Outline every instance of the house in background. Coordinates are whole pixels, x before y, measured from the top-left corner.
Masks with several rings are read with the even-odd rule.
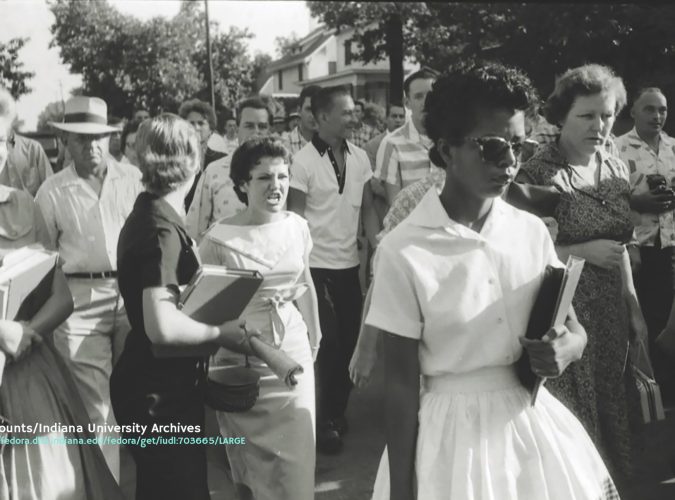
[[[386,108],[389,98],[389,63],[387,59],[366,64],[353,58],[353,30],[349,29],[338,31],[320,26],[299,41],[291,53],[269,64],[267,68],[268,77],[258,93],[270,95],[287,94],[299,94],[303,87],[310,85],[328,86],[341,85],[350,88],[353,98],[373,102]],[[418,64],[404,61],[404,74],[407,75],[420,68]]]

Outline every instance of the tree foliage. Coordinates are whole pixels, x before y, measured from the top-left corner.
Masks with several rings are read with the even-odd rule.
[[[19,59],[19,52],[28,40],[28,38],[14,38],[5,43],[0,42],[0,84],[8,90],[16,100],[22,95],[30,93],[31,90],[28,85],[28,81],[34,76],[33,72],[23,71],[23,64]]]
[[[385,21],[391,14],[399,15],[403,22],[403,54],[415,61],[442,71],[460,61],[475,59],[493,59],[517,66],[526,71],[544,97],[552,90],[555,77],[571,67],[590,62],[609,64],[623,77],[630,89],[644,82],[675,87],[675,80],[671,68],[675,66],[675,6],[663,4],[656,8],[652,5],[616,3],[551,3],[383,2],[308,2],[311,13],[331,28],[355,27],[355,40],[361,47],[353,55],[367,63],[387,56]]]
[[[205,15],[198,3],[186,1],[182,3],[179,13],[172,19],[157,17],[145,22],[120,13],[105,1],[83,2],[76,0],[52,0],[50,6],[56,18],[51,28],[53,36],[52,44],[60,47],[62,60],[70,65],[72,72],[82,74],[84,94],[105,98],[111,114],[128,117],[135,107],[144,107],[154,113],[165,111],[175,112],[184,100],[194,97],[210,100],[206,84],[207,64],[205,26]],[[214,86],[217,108],[233,107],[235,102],[253,91],[255,83],[254,68],[246,51],[246,41],[254,35],[235,27],[221,34],[217,22],[210,25]]]
[[[279,36],[275,38],[276,54],[279,59],[287,55],[291,55],[298,45],[300,39],[294,30],[289,36]]]

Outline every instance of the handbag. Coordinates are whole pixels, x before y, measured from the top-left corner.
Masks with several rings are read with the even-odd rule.
[[[248,355],[244,366],[210,369],[206,385],[205,401],[208,406],[217,411],[239,413],[248,411],[254,406],[259,396],[260,380],[260,374],[250,367]]]
[[[635,350],[631,364],[635,381],[640,398],[640,403],[643,422],[648,423],[654,422],[665,419],[665,413],[660,388],[654,377],[653,369],[645,348],[643,341],[639,341]]]

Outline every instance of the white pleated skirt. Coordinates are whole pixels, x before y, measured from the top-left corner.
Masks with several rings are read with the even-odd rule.
[[[519,382],[511,366],[484,368],[470,373],[424,378],[419,411],[419,427],[416,451],[416,487],[418,500],[614,500],[619,498],[608,471],[584,428],[571,412],[542,387],[534,408],[530,404],[530,395]],[[374,487],[373,500],[389,500],[389,468],[386,448],[381,460]]]

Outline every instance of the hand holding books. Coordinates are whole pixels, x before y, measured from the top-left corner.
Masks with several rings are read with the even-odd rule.
[[[0,320],[0,351],[11,359],[16,360],[21,358],[29,352],[33,344],[42,342],[42,337],[25,322],[21,321]]]
[[[571,363],[580,359],[586,344],[582,336],[570,333],[566,325],[552,327],[540,340],[533,340],[525,338],[519,340],[528,353],[532,370],[538,377],[551,378],[560,376]]]

